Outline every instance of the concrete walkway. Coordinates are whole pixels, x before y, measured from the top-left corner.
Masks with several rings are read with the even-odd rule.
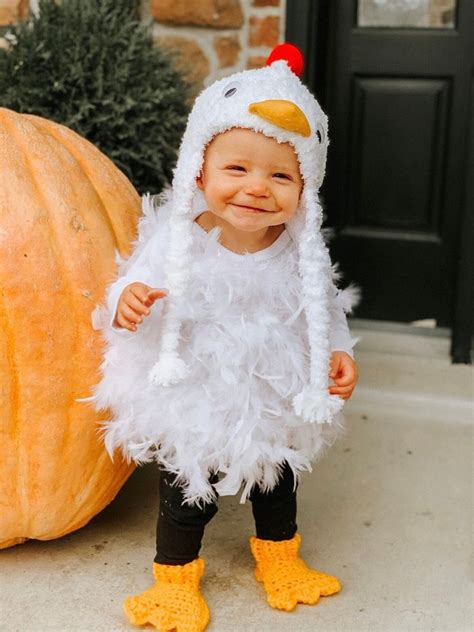
[[[202,552],[207,565],[202,589],[211,610],[211,622],[206,632],[457,632],[473,632],[471,532],[472,528],[472,366],[449,364],[449,340],[441,334],[387,326],[373,332],[374,325],[355,320],[351,325],[352,333],[363,337],[355,351],[361,374],[358,389],[346,407],[348,432],[300,483],[298,525],[303,539],[302,554],[309,565],[339,577],[343,585],[341,593],[322,599],[314,606],[299,605],[292,613],[275,611],[266,604],[263,588],[255,581],[248,540],[252,532],[251,506],[239,504],[238,497],[220,499],[220,511],[207,529]],[[0,632],[123,632],[133,630],[122,613],[123,597],[139,592],[152,584],[151,565],[153,561],[157,500],[157,470],[151,465],[137,470],[110,506],[81,530],[54,542],[30,542],[0,552],[1,576]]]

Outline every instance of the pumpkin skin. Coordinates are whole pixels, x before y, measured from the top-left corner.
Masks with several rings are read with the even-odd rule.
[[[46,540],[57,538],[82,527],[111,502],[134,469],[118,453],[111,462],[100,438],[97,422],[105,417],[90,406],[75,400],[91,395],[91,386],[100,380],[99,370],[104,344],[99,332],[92,330],[91,313],[96,305],[103,302],[106,287],[116,276],[116,249],[123,256],[129,256],[136,233],[141,199],[127,178],[93,145],[66,127],[33,115],[23,115],[0,107],[0,549],[33,539]]]

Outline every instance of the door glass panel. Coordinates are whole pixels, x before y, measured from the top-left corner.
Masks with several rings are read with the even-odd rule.
[[[358,0],[357,25],[361,27],[424,28],[455,28],[456,0]]]

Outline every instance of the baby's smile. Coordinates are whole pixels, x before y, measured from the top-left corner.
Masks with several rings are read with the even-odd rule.
[[[260,212],[273,212],[267,209],[259,208],[247,205],[244,205],[235,203],[231,203],[233,207],[234,206],[244,211],[251,212],[255,212],[259,213]]]

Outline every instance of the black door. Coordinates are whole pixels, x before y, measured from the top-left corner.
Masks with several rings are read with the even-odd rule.
[[[447,23],[436,27],[385,24],[377,11],[388,5],[400,6],[404,3],[384,3],[377,0],[343,0],[316,2],[298,1],[289,4],[287,38],[303,46],[308,60],[306,80],[328,112],[330,143],[326,181],[322,191],[329,225],[335,226],[336,236],[331,243],[332,257],[339,261],[347,279],[358,283],[363,291],[363,300],[356,313],[360,318],[408,322],[423,319],[434,319],[437,326],[455,328],[457,318],[470,330],[472,320],[465,315],[473,310],[458,293],[466,284],[464,276],[469,270],[468,257],[460,267],[460,250],[469,246],[461,227],[466,226],[468,141],[474,43],[474,0],[453,0],[453,12],[446,17]],[[463,334],[459,361],[467,361],[470,331]],[[428,2],[422,0],[405,6],[427,6]]]

